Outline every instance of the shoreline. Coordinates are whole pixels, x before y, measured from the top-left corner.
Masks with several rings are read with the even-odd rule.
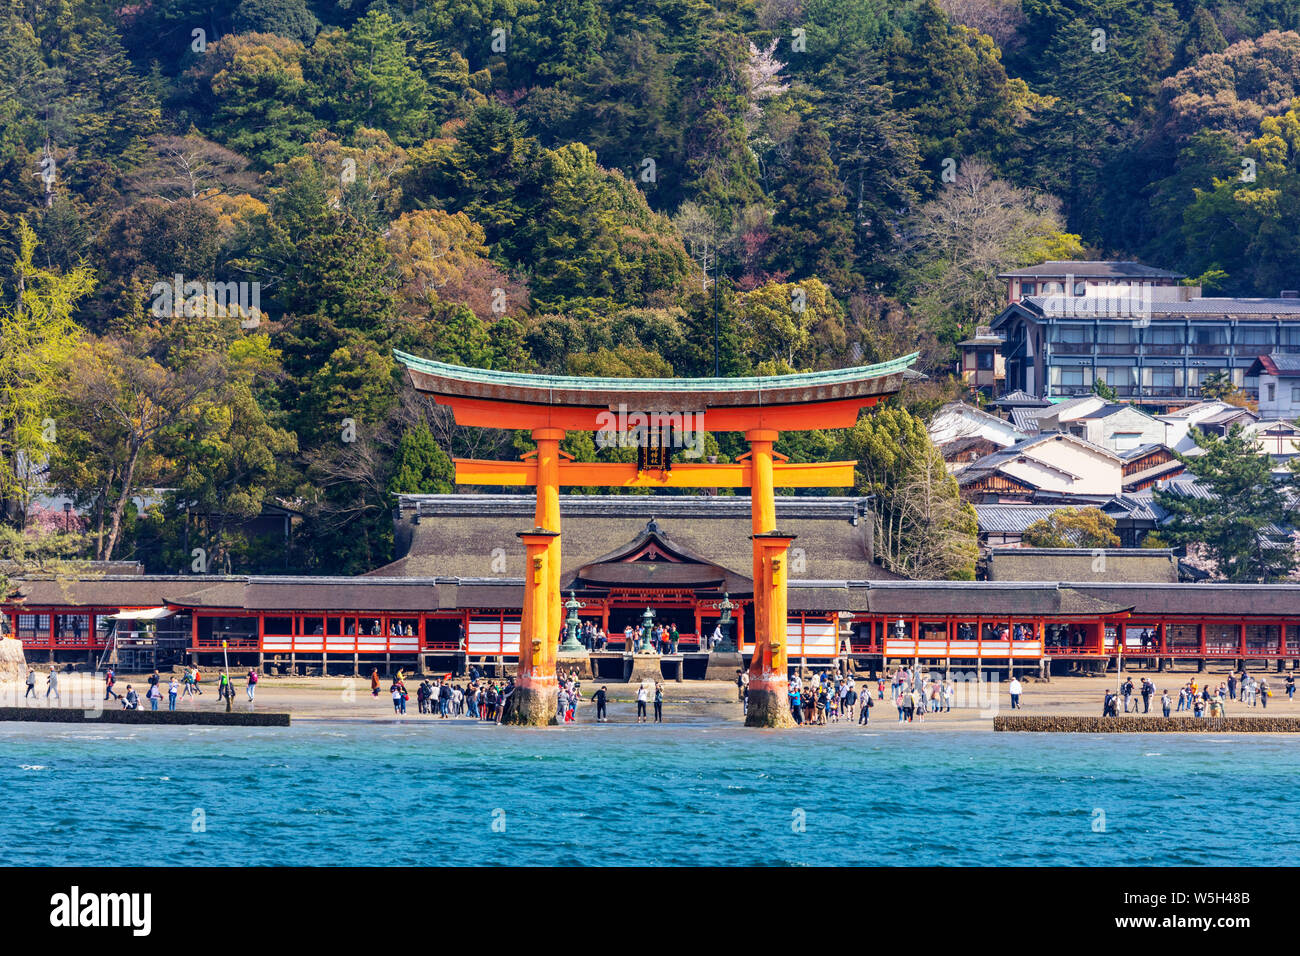
[[[1112,732],[1139,733],[1124,726],[1138,714],[1101,718],[1101,697],[1116,685],[1115,674],[1104,677],[1058,677],[1049,682],[1025,682],[1021,710],[1011,711],[1006,684],[958,685],[954,709],[900,724],[892,701],[877,699],[875,681],[857,681],[858,690],[871,687],[874,706],[867,726],[845,717],[822,725],[799,725],[790,732],[810,733],[867,730],[871,732],[920,732],[931,731],[995,732],[995,717],[1062,719],[1061,724],[1079,724],[1078,733]],[[464,716],[443,718],[419,713],[411,680],[407,714],[395,715],[385,681],[374,697],[365,678],[263,677],[257,686],[255,704],[250,707],[242,681],[237,680],[232,714],[285,713],[295,725],[303,721],[327,721],[336,723],[419,722],[472,726],[486,722]],[[682,683],[664,682],[664,729],[676,724],[742,727],[744,720],[735,685],[721,680]],[[588,698],[598,687],[605,686],[609,697],[609,725],[635,724],[635,685],[588,682],[581,684],[583,698],[574,727],[595,725],[595,706]],[[88,674],[59,674],[63,709],[79,711],[121,710],[118,700],[104,700],[103,682]],[[1300,718],[1300,702],[1288,700],[1277,680],[1267,708],[1228,701],[1225,717],[1242,721]],[[1199,674],[1152,674],[1157,690],[1146,718],[1160,720],[1159,695],[1167,687],[1172,694],[1191,677],[1217,685],[1227,675],[1207,672]],[[38,683],[36,701],[23,699],[25,685],[12,682],[0,683],[0,705],[47,710],[42,678]],[[215,695],[215,684],[206,683],[202,696],[178,699],[177,713],[224,714],[224,706]],[[123,694],[128,683],[140,690],[147,686],[147,676],[120,676],[114,688]],[[1288,733],[1230,729],[1225,724],[1215,729],[1163,731],[1185,733]],[[166,699],[160,703],[159,714],[168,712]],[[130,718],[113,717],[114,723],[130,722]],[[1214,720],[1187,715],[1186,720]],[[153,725],[152,720],[140,720],[140,726]],[[1158,680],[1175,676],[1182,680]],[[1170,718],[1184,717],[1175,711]]]

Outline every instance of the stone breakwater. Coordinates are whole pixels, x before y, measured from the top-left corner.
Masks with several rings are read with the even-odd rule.
[[[1114,717],[1001,715],[994,718],[994,730],[1011,732],[1104,733],[1154,733],[1169,732],[1180,733],[1300,733],[1300,717],[1228,717],[1214,718],[1143,716]]]
[[[0,721],[58,722],[63,723],[100,723],[168,725],[243,726],[290,726],[290,714],[269,712],[157,711],[147,710],[135,711],[115,709],[88,712],[80,709],[36,707],[0,707]]]

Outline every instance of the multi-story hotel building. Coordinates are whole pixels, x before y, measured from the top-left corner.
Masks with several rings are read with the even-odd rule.
[[[1202,382],[1215,373],[1226,372],[1234,384],[1256,397],[1259,380],[1251,369],[1259,355],[1300,353],[1300,293],[1285,291],[1275,298],[1204,298],[1199,287],[1179,284],[1181,275],[1129,262],[1050,262],[1001,275],[1008,281],[1008,304],[992,323],[992,330],[1002,335],[1006,371],[1005,388],[1052,400],[1090,394],[1097,379],[1106,383],[1118,398],[1169,409],[1199,400]]]

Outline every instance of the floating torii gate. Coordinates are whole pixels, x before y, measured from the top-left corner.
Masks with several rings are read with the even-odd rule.
[[[794,464],[772,450],[781,431],[853,427],[861,410],[897,392],[916,353],[876,365],[780,376],[690,379],[621,379],[536,375],[465,368],[394,351],[416,389],[451,409],[458,425],[529,430],[537,448],[516,462],[456,459],[456,482],[471,485],[531,485],[538,489],[534,528],[519,534],[527,553],[513,722],[537,726],[556,722],[556,657],[562,627],[560,486],[683,488],[750,488],[752,521],[755,645],[750,670],[748,726],[782,727],[793,723],[788,704],[786,645],[786,552],[794,537],[775,527],[775,487],[851,487],[856,462]],[[672,445],[705,432],[743,431],[751,451],[735,464],[671,462]],[[572,461],[558,447],[568,431],[595,432],[606,436],[637,435],[638,461],[587,463]]]

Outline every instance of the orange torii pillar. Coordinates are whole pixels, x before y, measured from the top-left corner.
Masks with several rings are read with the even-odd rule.
[[[557,644],[548,639],[550,605],[559,603],[558,599],[551,601],[549,556],[559,537],[556,532],[539,527],[529,532],[520,532],[519,536],[526,549],[523,605],[522,610],[516,683],[507,712],[503,719],[505,723],[538,726],[556,723],[557,697],[558,687],[555,673]]]
[[[786,654],[787,610],[786,588],[787,578],[786,553],[793,537],[776,531],[773,470],[773,447],[779,432],[771,429],[755,429],[745,432],[750,445],[752,470],[751,501],[755,627],[755,643],[749,674],[749,698],[746,726],[787,727],[794,725],[789,706]]]
[[[561,551],[559,492],[559,444],[565,436],[564,429],[549,427],[533,428],[531,434],[536,444],[536,502],[534,531],[521,534],[527,553],[524,607],[521,617],[519,663],[509,722],[536,726],[555,723],[557,700],[556,660],[563,613],[560,597]]]
[[[536,444],[536,457],[537,467],[535,525],[556,533],[547,552],[550,593],[553,599],[549,604],[546,619],[546,631],[551,641],[558,645],[563,624],[563,608],[559,599],[561,571],[561,520],[559,500],[560,476],[560,454],[559,445],[565,436],[565,431],[559,428],[545,427],[533,429],[531,434]],[[554,657],[550,676],[554,677]]]

